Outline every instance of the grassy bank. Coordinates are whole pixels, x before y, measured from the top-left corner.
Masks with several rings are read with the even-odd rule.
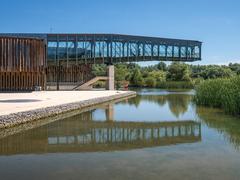
[[[223,79],[224,78],[208,80],[204,81],[197,86],[196,89],[196,94],[195,98],[194,98],[197,104],[202,105],[220,108],[224,109],[227,113],[234,114],[234,115],[239,114],[240,114],[240,76],[235,76],[235,77]]]

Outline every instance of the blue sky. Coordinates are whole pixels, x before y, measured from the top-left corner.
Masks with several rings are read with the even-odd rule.
[[[45,0],[0,0],[0,32],[36,32],[71,33],[114,33],[151,36],[174,38],[199,40],[203,42],[203,58],[201,62],[197,62],[194,64],[227,64],[230,62],[240,62],[240,1],[238,0],[140,0]]]

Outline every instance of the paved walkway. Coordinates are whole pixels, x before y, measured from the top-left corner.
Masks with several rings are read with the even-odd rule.
[[[118,94],[126,93],[126,91],[41,91],[41,92],[19,93],[0,93],[0,116],[3,115],[7,115],[13,113],[21,112],[26,111],[33,110],[41,108],[50,107],[64,104],[82,101],[85,100],[93,99],[94,98],[105,97]]]

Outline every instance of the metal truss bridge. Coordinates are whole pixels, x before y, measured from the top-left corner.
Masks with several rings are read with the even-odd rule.
[[[201,42],[197,41],[187,40],[173,39],[161,38],[125,35],[113,34],[47,34],[48,54],[48,62],[55,62],[58,60],[70,63],[107,63],[111,64],[114,63],[127,62],[150,61],[156,60],[159,61],[184,61],[189,62],[194,61],[201,60]]]
[[[30,33],[26,34],[13,34],[0,34],[0,36],[31,37],[45,39],[47,50],[47,59],[48,65],[58,65],[88,63],[96,63],[100,64],[102,63],[109,64],[125,62],[154,61],[180,61],[189,62],[201,60],[201,48],[202,42],[193,40],[170,39],[166,38],[152,37],[138,36],[115,34],[34,34]]]

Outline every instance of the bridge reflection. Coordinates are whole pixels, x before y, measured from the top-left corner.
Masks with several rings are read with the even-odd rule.
[[[160,122],[131,122],[97,121],[92,121],[92,111],[86,112],[70,118],[54,122],[46,125],[4,138],[0,140],[0,155],[27,154],[34,153],[38,154],[43,153],[54,153],[77,152],[92,152],[105,151],[128,150],[137,148],[141,148],[161,146],[172,145],[182,143],[192,143],[201,141],[201,124],[197,122],[191,121]]]

